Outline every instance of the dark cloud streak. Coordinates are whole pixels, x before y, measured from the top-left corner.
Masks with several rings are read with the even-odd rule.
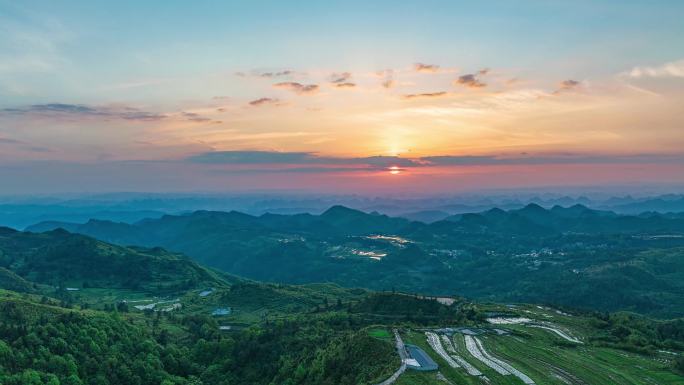
[[[459,77],[455,82],[455,84],[464,86],[470,88],[481,88],[486,86],[486,83],[482,82],[477,76],[486,74],[489,70],[482,70],[475,74],[466,74]]]
[[[431,64],[419,63],[415,63],[414,65],[414,69],[418,72],[430,73],[434,73],[439,71],[440,67],[439,65]]]
[[[249,102],[249,105],[254,106],[277,105],[278,105],[280,101],[279,99],[275,98],[263,97]]]
[[[349,157],[335,157],[321,156],[311,152],[240,151],[215,151],[195,155],[185,159],[187,163],[232,166],[260,166],[240,169],[243,172],[306,172],[373,171],[389,170],[390,166],[403,169],[414,168],[447,167],[539,165],[566,164],[601,164],[684,163],[684,154],[661,155],[657,154],[641,154],[618,156],[609,155],[557,154],[534,156],[470,156],[448,155],[411,158],[396,156]]]
[[[434,98],[446,96],[448,93],[444,91],[438,91],[440,92],[425,93],[411,94],[407,94],[403,96],[406,99],[427,98]]]
[[[301,94],[311,94],[317,92],[319,88],[319,86],[315,84],[309,84],[307,85],[296,82],[281,82],[274,84],[274,87],[289,90],[296,93]]]

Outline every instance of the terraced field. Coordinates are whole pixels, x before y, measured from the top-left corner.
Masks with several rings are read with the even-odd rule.
[[[572,343],[566,337],[583,339],[582,321],[565,314],[558,314],[547,309],[533,311],[526,310],[534,320],[542,319],[549,328],[542,328],[527,324],[501,324],[486,326],[475,330],[476,336],[465,335],[457,331],[452,336],[438,331],[412,330],[403,330],[401,334],[405,342],[418,345],[440,365],[439,371],[425,372],[408,371],[395,383],[400,385],[465,384],[521,385],[525,384],[552,385],[615,385],[624,384],[683,385],[684,378],[672,372],[667,354],[647,356],[592,345],[584,342]],[[444,359],[445,350],[449,355],[458,357],[470,366],[471,371],[461,362],[454,368],[454,360]],[[438,334],[442,349],[433,349]],[[447,337],[451,345],[446,343]]]

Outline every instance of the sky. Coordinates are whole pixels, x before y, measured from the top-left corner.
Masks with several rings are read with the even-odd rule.
[[[288,190],[345,193],[436,193],[481,189],[611,185],[684,185],[684,1],[533,1],[194,1],[0,1],[0,194],[126,191],[164,192]]]

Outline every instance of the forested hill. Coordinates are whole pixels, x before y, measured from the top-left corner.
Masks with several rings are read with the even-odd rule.
[[[13,290],[0,290],[0,385],[231,385],[246,384],[323,385],[369,385],[381,383],[400,367],[400,357],[394,347],[394,331],[438,361],[440,372],[405,372],[398,385],[455,383],[480,384],[484,375],[491,385],[509,385],[512,377],[479,364],[479,354],[464,350],[464,336],[476,333],[485,348],[504,358],[540,385],[558,385],[571,380],[599,385],[677,383],[684,368],[684,321],[676,320],[659,321],[626,313],[585,312],[567,308],[557,309],[537,305],[480,303],[456,296],[434,297],[391,290],[379,293],[327,284],[289,285],[263,283],[217,274],[177,254],[158,249],[116,246],[61,229],[37,234],[2,228],[0,232],[0,283]],[[428,345],[429,335],[439,332],[443,341],[449,332],[460,354],[481,372],[475,376],[442,360],[439,350]],[[395,236],[391,238],[369,238],[369,242],[405,244],[406,240]],[[412,254],[410,246],[396,248]]]
[[[226,285],[225,279],[219,274],[203,267],[182,255],[169,252],[161,248],[124,247],[110,244],[79,234],[73,234],[61,229],[42,233],[18,232],[4,227],[0,232],[0,287],[17,291],[32,291],[34,287],[30,283],[47,285],[64,288],[102,287],[146,290],[152,292],[164,293],[199,287]]]
[[[579,205],[546,209],[531,203],[524,208],[506,211],[497,209],[451,217],[446,220],[428,224],[335,206],[320,215],[301,214],[291,215],[265,214],[257,217],[237,212],[199,211],[185,215],[171,215],[130,224],[93,220],[84,224],[44,223],[29,227],[30,231],[39,232],[62,228],[121,245],[161,246],[169,250],[186,254],[202,264],[234,274],[258,280],[287,283],[333,282],[350,287],[364,287],[378,290],[395,288],[406,291],[438,294],[453,293],[479,299],[547,303],[602,310],[627,310],[664,317],[684,316],[684,216],[680,214],[659,214],[621,215],[608,211],[595,210]]]

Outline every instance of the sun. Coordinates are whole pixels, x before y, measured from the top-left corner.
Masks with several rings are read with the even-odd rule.
[[[399,167],[395,166],[391,166],[390,168],[389,166],[389,173],[393,175],[397,175],[401,173],[401,169]]]

